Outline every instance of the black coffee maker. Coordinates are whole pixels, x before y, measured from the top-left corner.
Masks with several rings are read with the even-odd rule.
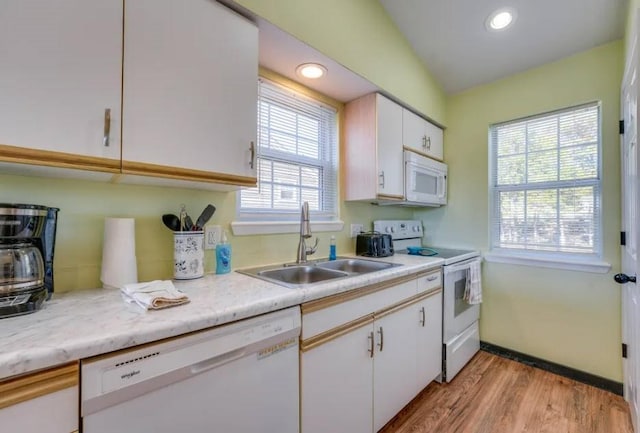
[[[50,298],[54,290],[53,263],[58,209],[44,206],[27,204],[0,204],[0,318],[30,313],[40,309],[44,301]]]

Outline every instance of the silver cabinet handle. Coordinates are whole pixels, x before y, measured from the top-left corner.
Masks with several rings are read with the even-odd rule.
[[[381,326],[378,331],[378,332],[380,336],[380,341],[378,345],[379,347],[379,351],[382,352],[383,350],[383,341],[384,343],[383,329]]]
[[[368,351],[370,355],[370,358],[373,358],[374,354],[374,334],[372,330],[369,334],[368,338],[369,342],[369,347]]]
[[[431,139],[430,137],[426,137],[426,146],[427,150],[430,150],[431,146]]]
[[[104,114],[104,124],[103,141],[103,145],[106,147],[110,146],[109,145],[109,140],[111,121],[111,109],[107,108],[106,107]]]
[[[426,319],[426,314],[425,309],[423,306],[420,311],[422,316],[421,322],[421,326],[424,327],[425,327]]]
[[[250,144],[250,162],[249,164],[251,169],[254,169],[255,163],[255,157],[256,153],[255,149],[255,145],[254,141],[251,141]]]
[[[422,145],[423,149],[426,149],[427,147],[427,139],[426,135],[423,135],[422,140]]]
[[[382,188],[384,188],[385,184],[385,177],[384,170],[380,172],[380,176],[379,174],[380,182],[379,186]]]
[[[430,277],[427,277],[427,281],[433,281],[437,279],[438,277],[438,275],[434,275]]]

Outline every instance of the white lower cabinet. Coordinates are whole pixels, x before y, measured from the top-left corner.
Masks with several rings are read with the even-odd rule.
[[[70,433],[78,431],[79,421],[78,404],[79,400],[78,371],[77,365],[70,365],[24,376],[0,382],[0,430],[4,432],[39,433]]]
[[[430,382],[438,376],[441,362],[441,280],[439,271],[428,274],[438,276],[426,285],[424,277],[400,278],[396,284],[359,289],[363,295],[345,293],[303,305],[303,339],[301,346],[301,432],[306,433],[321,433],[330,432],[369,433],[378,431]],[[362,308],[366,304],[375,309],[362,316]],[[316,332],[305,335],[305,322]],[[336,325],[335,317],[341,317],[341,323]],[[347,310],[354,311],[354,317],[346,314]]]
[[[356,433],[371,433],[372,427],[373,362],[369,352],[373,335],[373,319],[368,320],[350,329],[343,329],[344,334],[329,341],[310,348],[302,353],[301,370],[301,412],[302,432],[311,433],[343,432]]]

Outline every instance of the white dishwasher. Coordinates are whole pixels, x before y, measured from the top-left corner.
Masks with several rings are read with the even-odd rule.
[[[82,433],[173,433],[183,431],[192,433],[209,432],[240,433],[293,433],[299,431],[299,379],[298,342],[300,331],[300,311],[298,306],[162,342],[81,361],[81,401]]]

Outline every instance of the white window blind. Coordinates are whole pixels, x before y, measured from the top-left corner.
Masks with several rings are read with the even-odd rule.
[[[337,111],[333,108],[261,78],[259,82],[258,121],[258,148],[257,165],[258,187],[240,191],[239,216],[245,219],[298,219],[302,202],[307,201],[315,219],[334,219],[337,215]]]
[[[491,236],[492,250],[543,253],[552,253],[575,256],[601,256],[601,162],[600,106],[598,102],[490,126],[490,154],[491,159],[490,196],[492,201]]]

